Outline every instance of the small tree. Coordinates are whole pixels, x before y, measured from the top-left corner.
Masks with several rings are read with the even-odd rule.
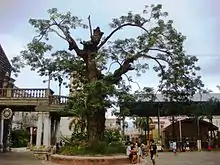
[[[154,92],[152,88],[145,87],[136,91],[133,94],[129,91],[131,91],[131,87],[128,85],[127,87],[125,84],[118,90],[117,91],[116,95],[118,99],[117,102],[117,106],[121,108],[120,109],[118,112],[118,110],[114,111],[114,113],[117,117],[118,121],[121,122],[122,120],[122,131],[124,135],[125,127],[125,118],[126,116],[130,116],[130,117],[135,118],[135,116],[131,116],[130,114],[130,109],[125,106],[121,106],[121,105],[126,104],[137,102],[148,101],[152,101],[152,103],[155,99],[156,98]]]
[[[120,107],[120,105],[125,103],[128,104],[134,102],[135,102],[135,99],[134,95],[130,93],[131,87],[132,86],[127,85],[124,83],[122,83],[120,87],[121,88],[117,90],[115,96],[116,94],[117,100],[115,105],[118,107]],[[124,107],[122,108],[113,110],[113,114],[117,117],[117,123],[120,125],[122,125],[122,133],[124,136],[125,132],[125,129],[127,125],[126,121],[125,120],[126,116],[130,116],[130,110],[128,108]]]
[[[176,115],[176,111],[180,108],[183,110],[185,110],[181,108],[187,108],[186,104],[184,103],[189,103],[194,95],[197,93],[195,92],[201,91],[204,86],[204,85],[201,80],[201,76],[196,76],[196,72],[200,70],[200,67],[196,66],[195,62],[199,60],[194,56],[182,56],[183,54],[179,56],[184,60],[180,61],[177,61],[172,64],[174,66],[168,68],[167,72],[161,75],[161,79],[159,87],[159,90],[164,97],[164,101],[169,102],[169,103],[166,108],[166,110],[171,112]],[[175,130],[174,128],[175,118],[173,114],[172,119],[172,129],[173,139],[175,139],[174,134],[175,136]]]
[[[141,134],[143,131],[144,130],[148,130],[149,126],[147,126],[147,122],[149,124],[153,124],[153,122],[152,118],[149,118],[149,119],[145,117],[136,117],[134,123],[136,127],[137,128],[141,130]],[[148,120],[150,121],[147,121]]]
[[[107,36],[103,37],[104,35],[99,26],[92,30],[92,24],[87,25],[78,17],[72,15],[70,11],[65,14],[59,13],[57,9],[53,8],[48,10],[49,18],[45,19],[30,19],[29,23],[33,26],[37,34],[27,46],[25,50],[21,51],[21,55],[12,59],[12,62],[14,66],[13,70],[19,73],[19,69],[27,65],[31,67],[31,70],[36,70],[40,76],[45,76],[49,74],[56,79],[60,76],[69,78],[74,75],[83,84],[77,92],[79,97],[75,97],[71,107],[78,109],[83,109],[87,122],[87,126],[89,141],[100,140],[103,138],[105,126],[105,109],[111,107],[111,97],[115,95],[116,86],[120,84],[126,73],[136,70],[140,75],[140,71],[144,72],[149,68],[148,61],[153,60],[157,65],[153,68],[166,83],[163,85],[172,84],[174,79],[172,78],[175,74],[175,82],[182,83],[181,88],[185,88],[190,94],[194,93],[195,86],[200,82],[199,77],[196,77],[195,70],[200,70],[195,65],[197,58],[185,55],[183,47],[183,43],[186,37],[177,31],[173,26],[173,21],[169,20],[165,20],[167,13],[162,11],[162,5],[145,6],[142,14],[136,14],[132,12],[113,19],[109,26],[113,29]],[[110,39],[124,28],[137,28],[143,33],[138,36],[129,38],[112,40]],[[61,39],[68,44],[68,50],[54,50],[49,41],[51,34],[55,34]],[[75,37],[70,34],[77,28],[81,28],[85,29],[89,28],[90,34],[88,41],[80,41],[80,47]],[[115,70],[112,69],[111,65],[116,65]],[[180,94],[188,96],[188,93],[184,92]],[[132,80],[129,76],[128,81]]]

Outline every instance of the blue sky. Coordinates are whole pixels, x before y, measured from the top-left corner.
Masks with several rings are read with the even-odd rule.
[[[202,68],[200,73],[206,86],[216,92],[218,92],[216,85],[220,85],[220,68],[219,64],[220,60],[220,54],[217,48],[220,42],[220,33],[216,30],[220,28],[220,16],[216,9],[220,4],[217,0],[165,0],[118,0],[82,0],[78,1],[70,0],[49,0],[45,1],[41,0],[36,1],[26,0],[21,0],[17,1],[11,0],[1,0],[0,5],[0,42],[9,58],[19,54],[19,53],[35,34],[28,22],[29,18],[46,18],[47,16],[46,10],[50,8],[57,7],[61,12],[69,11],[87,21],[88,14],[92,16],[92,22],[93,26],[100,26],[107,36],[110,31],[108,24],[112,18],[124,14],[129,11],[140,13],[145,5],[162,3],[165,11],[169,12],[169,18],[174,20],[175,27],[184,34],[187,38],[185,45],[186,53],[193,55],[197,55],[200,60],[199,64]],[[47,85],[42,82],[43,78],[25,68],[16,80],[16,85],[20,87],[28,87],[32,88],[37,87],[46,87]],[[142,87],[146,86],[155,87],[158,85],[158,79],[155,73],[151,69],[140,77],[134,77]],[[62,49],[67,49],[67,44],[55,36],[53,42],[55,48]],[[74,36],[84,38],[88,36],[88,31],[77,31],[72,33]],[[119,33],[117,37],[124,37],[137,32],[128,30]],[[52,82],[52,88],[57,92],[58,83]],[[67,94],[67,90],[63,88],[63,94]],[[139,88],[134,84],[133,89]]]

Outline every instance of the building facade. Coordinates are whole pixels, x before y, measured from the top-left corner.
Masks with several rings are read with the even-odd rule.
[[[1,89],[9,86],[13,86],[14,80],[15,79],[10,78],[12,69],[11,65],[1,45],[0,46],[0,96],[2,96],[6,94],[5,90]],[[2,113],[3,109],[0,109],[0,150],[2,151],[5,146],[7,140],[7,136],[3,136],[7,134],[8,134],[8,128],[7,130],[8,125],[4,122],[4,120],[2,116]]]

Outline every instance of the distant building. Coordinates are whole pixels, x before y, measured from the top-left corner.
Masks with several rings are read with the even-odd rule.
[[[11,78],[11,75],[12,67],[1,45],[0,46],[0,97],[3,96],[7,95],[7,92],[3,89],[1,88],[10,87],[12,88],[15,80]],[[6,144],[7,138],[6,136],[3,136],[9,133],[8,132],[4,131],[4,128],[9,126],[7,125],[5,125],[3,121],[4,121],[2,117],[0,117],[0,151],[2,151],[4,147],[4,144]],[[0,109],[0,113],[2,113],[1,111]]]
[[[12,124],[12,129],[17,129],[31,127],[36,127],[37,125],[37,112],[14,112]]]
[[[115,118],[106,118],[105,125],[106,129],[119,129],[120,127],[121,126],[117,123],[117,119]]]
[[[7,73],[7,71],[10,75],[11,73],[12,67],[3,49],[1,45],[0,46],[0,73]]]
[[[60,123],[60,132],[61,136],[66,136],[68,137],[72,135],[72,130],[69,130],[69,125],[71,121],[74,118],[70,117],[62,117]],[[106,129],[118,129],[120,127],[116,122],[116,118],[106,118],[106,122],[105,123]]]
[[[4,82],[5,76],[6,76],[10,77],[12,69],[12,67],[3,49],[1,45],[0,46],[0,88],[2,88],[4,84]]]

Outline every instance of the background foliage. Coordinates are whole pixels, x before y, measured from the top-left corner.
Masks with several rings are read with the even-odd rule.
[[[12,143],[12,147],[18,148],[21,147],[27,147],[27,145],[29,141],[29,134],[27,130],[23,129],[19,129],[17,130],[13,130],[11,133]]]

